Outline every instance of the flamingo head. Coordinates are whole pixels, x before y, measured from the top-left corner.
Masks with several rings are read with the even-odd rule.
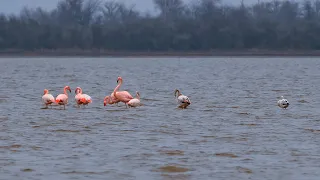
[[[108,96],[107,95],[104,99],[104,106],[105,106],[108,104],[106,103],[110,101],[110,97]]]
[[[65,90],[69,90],[70,94],[71,92],[71,88],[69,86],[65,86],[64,90],[65,88]]]
[[[139,100],[140,98],[140,94],[137,90],[136,92],[136,96]]]
[[[78,86],[75,90],[75,94],[77,94],[81,92],[83,90],[79,87]]]
[[[49,93],[49,90],[48,89],[44,89],[44,95]]]
[[[122,82],[122,77],[119,76],[117,79],[117,83],[119,83],[119,81]]]

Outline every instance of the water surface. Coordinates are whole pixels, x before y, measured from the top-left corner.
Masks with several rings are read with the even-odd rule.
[[[0,80],[0,169],[1,179],[44,179],[48,180],[91,179],[137,179],[141,180],[158,179],[248,179],[315,180],[320,177],[320,94],[320,61],[316,58],[125,58],[0,58],[1,75]],[[127,90],[133,94],[140,92],[144,106],[128,109],[122,104],[118,107],[114,105],[103,107],[103,98],[114,90],[118,76],[122,76],[124,80],[121,90]],[[69,98],[70,102],[65,111],[55,107],[51,109],[42,109],[41,96],[45,87],[55,96],[59,95],[67,84],[73,90]],[[86,108],[74,108],[74,90],[78,85],[93,98],[93,103]],[[177,88],[191,99],[192,103],[186,110],[178,109],[174,97],[174,91]],[[291,102],[289,107],[286,111],[277,107],[276,103],[281,94]]]

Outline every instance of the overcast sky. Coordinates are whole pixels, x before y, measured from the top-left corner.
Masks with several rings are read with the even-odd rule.
[[[3,13],[19,13],[22,7],[27,6],[31,8],[40,6],[41,7],[45,9],[49,9],[49,10],[54,8],[60,0],[0,0],[0,12]],[[144,11],[148,11],[146,10],[152,11],[154,10],[154,6],[152,0],[118,0],[121,1],[125,2],[128,4],[136,4],[136,8],[139,10]],[[230,3],[237,3],[237,4],[242,0],[222,0],[223,2]],[[259,0],[244,0],[245,3],[249,3],[256,2]],[[192,0],[183,0],[187,2]],[[103,0],[106,1],[108,0]]]

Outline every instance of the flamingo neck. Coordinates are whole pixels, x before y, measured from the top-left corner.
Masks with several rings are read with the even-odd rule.
[[[116,87],[113,92],[115,97],[117,98],[116,93],[120,88],[120,87],[122,84],[122,80],[120,80],[120,81]]]
[[[67,91],[66,87],[65,89],[64,87],[64,94],[68,96]]]
[[[140,100],[140,95],[137,91],[136,96],[136,98]]]
[[[179,90],[176,90],[175,93],[175,97],[179,97],[181,94]],[[178,95],[177,96],[177,94],[178,94]]]

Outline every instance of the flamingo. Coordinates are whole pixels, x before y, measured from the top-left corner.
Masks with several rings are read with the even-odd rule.
[[[78,86],[75,90],[75,95],[76,93],[75,98],[76,104],[77,104],[79,108],[82,103],[81,98],[82,100],[82,91]]]
[[[113,104],[117,104],[117,106],[120,101],[121,100],[119,100],[115,97],[113,91],[112,94],[107,96],[105,96],[104,101],[104,106],[106,106],[108,104],[112,105]]]
[[[82,89],[79,87],[78,86],[75,90],[75,95],[76,93],[75,100],[79,108],[81,104],[83,105],[87,105],[92,102],[92,98],[88,95],[86,94],[82,94]]]
[[[289,105],[289,102],[286,98],[285,100],[283,96],[282,95],[280,101],[279,99],[277,103],[280,108],[286,109]]]
[[[69,86],[65,86],[64,89],[64,94],[59,94],[56,98],[56,103],[60,105],[63,105],[64,107],[65,110],[65,105],[68,104],[68,96],[67,91],[68,89],[71,94],[71,90]]]
[[[190,99],[186,96],[181,93],[178,89],[176,89],[174,94],[176,98],[176,99],[180,105],[178,106],[181,108],[187,108],[191,103]]]
[[[136,107],[141,105],[140,100],[140,94],[137,90],[136,94],[136,98],[131,99],[128,103],[127,103],[129,107]]]
[[[122,77],[119,76],[117,80],[118,85],[116,87],[113,92],[114,95],[116,99],[117,99],[122,102],[126,104],[126,108],[127,107],[127,103],[132,99],[133,99],[132,95],[129,92],[125,91],[118,91],[123,82]]]
[[[44,93],[42,97],[42,100],[45,105],[45,108],[48,108],[48,105],[50,105],[55,102],[55,101],[54,97],[50,94],[49,95],[49,91],[48,89],[44,89]]]

